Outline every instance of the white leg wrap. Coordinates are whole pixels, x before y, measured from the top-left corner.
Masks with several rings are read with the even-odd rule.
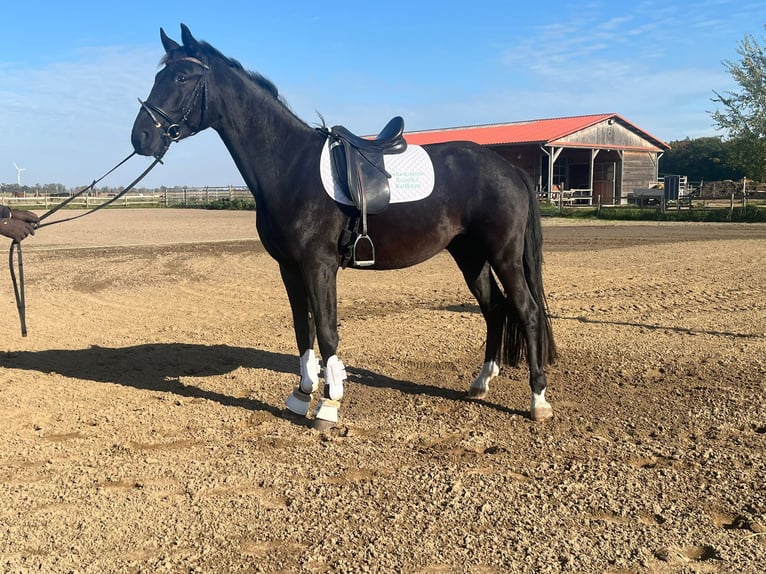
[[[302,391],[307,394],[311,394],[318,389],[319,383],[320,364],[315,354],[313,349],[308,349],[300,358],[300,373],[301,377],[299,386]]]
[[[471,385],[471,388],[484,393],[487,393],[489,389],[489,382],[499,374],[500,370],[499,365],[493,360],[485,362],[480,373]]]
[[[333,401],[338,401],[342,399],[344,390],[343,388],[344,382],[347,378],[345,367],[341,360],[335,354],[326,360],[325,369],[325,384],[327,387],[326,395]]]

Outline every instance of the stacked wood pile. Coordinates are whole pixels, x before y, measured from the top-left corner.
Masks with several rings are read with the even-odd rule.
[[[742,180],[735,181],[733,180],[722,180],[724,181],[704,182],[701,187],[700,197],[705,198],[730,198],[732,194],[736,197],[741,197],[743,193],[743,184]],[[746,186],[748,193],[748,197],[757,198],[766,198],[766,184],[753,182],[748,181]]]

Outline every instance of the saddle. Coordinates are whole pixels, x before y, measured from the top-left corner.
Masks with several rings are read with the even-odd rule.
[[[342,242],[350,243],[350,247],[341,246],[342,250],[350,249],[350,259],[353,265],[364,268],[375,264],[375,252],[373,243],[367,232],[367,215],[380,213],[386,209],[390,202],[390,193],[389,180],[391,176],[385,169],[384,156],[402,153],[407,149],[407,143],[403,136],[404,126],[404,119],[398,116],[390,120],[374,140],[355,135],[343,126],[335,126],[326,132],[331,141],[330,151],[334,168],[339,184],[361,215],[361,229],[351,230],[352,238],[342,238]]]

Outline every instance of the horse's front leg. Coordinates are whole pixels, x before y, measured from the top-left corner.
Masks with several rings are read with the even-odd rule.
[[[320,366],[314,351],[315,327],[311,316],[308,297],[301,274],[281,265],[280,270],[291,307],[293,323],[300,360],[300,380],[298,385],[288,397],[286,401],[286,416],[295,415],[306,418],[310,409],[311,395],[318,389]]]
[[[306,417],[310,409],[311,395],[318,387],[319,363],[314,353],[314,339],[318,338],[320,353],[325,362],[325,383],[323,395],[316,405],[312,426],[320,430],[332,427],[338,422],[340,402],[343,396],[346,377],[345,367],[336,354],[338,343],[336,285],[337,265],[328,264],[301,271],[279,266],[290,301],[296,338],[300,356],[301,381],[286,400],[286,414]]]
[[[336,354],[339,341],[337,326],[337,289],[336,285],[338,266],[334,260],[325,264],[316,263],[305,275],[305,284],[313,315],[320,353],[324,361],[324,373],[325,383],[322,397],[317,404],[312,425],[316,430],[324,430],[335,426],[339,419],[340,402],[344,393],[344,384],[347,378],[345,367]]]

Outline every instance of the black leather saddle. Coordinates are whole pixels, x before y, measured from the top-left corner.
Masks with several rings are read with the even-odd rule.
[[[365,138],[355,135],[343,126],[334,126],[331,131],[337,136],[348,142],[357,149],[372,152],[380,152],[390,154],[395,154],[400,153],[406,150],[407,145],[403,136],[404,126],[404,121],[402,117],[396,116],[390,120],[377,136],[373,139]]]
[[[334,172],[340,186],[361,214],[361,228],[353,240],[351,262],[356,266],[362,267],[375,265],[374,245],[367,233],[367,215],[379,213],[385,210],[390,202],[390,193],[389,180],[391,176],[385,169],[384,156],[402,153],[407,149],[407,143],[403,136],[404,126],[404,119],[398,116],[390,120],[375,139],[364,138],[354,134],[342,126],[335,126],[325,132],[330,139],[330,149]],[[358,255],[363,249],[366,253],[363,257]]]

